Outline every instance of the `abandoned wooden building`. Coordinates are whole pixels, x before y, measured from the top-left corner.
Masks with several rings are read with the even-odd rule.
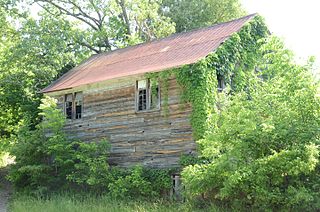
[[[174,77],[169,78],[168,101],[168,108],[169,112],[166,117],[163,106],[164,102],[161,83],[155,83],[146,78],[146,73],[162,71],[195,63],[217,49],[226,40],[253,19],[256,15],[250,15],[236,20],[189,32],[177,34],[162,39],[93,56],[78,66],[69,71],[41,92],[58,99],[58,106],[62,108],[67,119],[67,123],[65,127],[68,136],[86,141],[94,141],[105,139],[111,142],[110,163],[125,167],[137,164],[153,167],[174,167],[179,165],[179,159],[182,154],[195,152],[196,147],[190,122],[191,106],[187,104],[181,107],[179,85]],[[220,91],[224,86],[223,80],[218,77],[219,86]],[[152,95],[151,88],[156,88],[156,95]]]

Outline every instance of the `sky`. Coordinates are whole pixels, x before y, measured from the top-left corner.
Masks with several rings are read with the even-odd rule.
[[[293,50],[298,60],[304,60],[311,56],[316,56],[318,64],[320,64],[320,0],[249,0],[241,0],[243,7],[250,13],[254,13],[256,12],[263,16],[271,32],[276,35],[282,38],[289,49]]]

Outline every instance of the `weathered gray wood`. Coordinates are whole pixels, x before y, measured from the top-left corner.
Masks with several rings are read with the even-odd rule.
[[[191,152],[195,150],[195,143],[192,137],[192,130],[189,119],[191,112],[191,106],[187,104],[181,106],[180,97],[181,91],[174,78],[169,80],[169,99],[168,104],[169,114],[166,116],[163,105],[164,96],[161,96],[161,105],[160,110],[155,110],[143,112],[136,112],[135,107],[135,85],[137,78],[127,78],[122,81],[117,79],[118,84],[109,84],[105,87],[100,86],[98,89],[94,87],[90,87],[83,91],[83,110],[82,119],[78,120],[68,120],[64,130],[70,138],[76,138],[88,142],[106,139],[111,143],[110,158],[110,163],[116,165],[127,167],[137,164],[141,164],[146,166],[162,168],[169,167],[174,167],[179,165],[179,159],[182,154]],[[63,95],[57,96],[59,107],[63,108]]]

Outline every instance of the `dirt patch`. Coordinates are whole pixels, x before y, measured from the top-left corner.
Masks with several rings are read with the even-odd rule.
[[[10,196],[12,192],[12,188],[11,185],[6,178],[6,176],[8,172],[8,168],[1,168],[0,171],[0,212],[5,212],[7,211],[8,201]]]

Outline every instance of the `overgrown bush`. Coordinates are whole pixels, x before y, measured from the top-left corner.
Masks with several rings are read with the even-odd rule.
[[[11,154],[16,156],[16,162],[11,168],[9,178],[13,183],[17,189],[42,195],[54,191],[69,190],[74,188],[83,189],[100,193],[107,192],[112,196],[117,197],[135,198],[140,197],[158,197],[168,192],[171,187],[171,183],[170,170],[153,169],[143,168],[139,166],[130,169],[126,169],[115,167],[109,167],[108,162],[109,143],[105,141],[87,143],[80,141],[72,141],[68,140],[63,130],[65,119],[60,110],[56,108],[55,100],[51,98],[45,98],[41,106],[43,121],[33,130],[26,128],[22,128],[17,139],[17,143],[11,148]]]
[[[252,78],[251,85],[245,91],[225,98],[220,105],[220,111],[216,115],[216,128],[212,129],[205,138],[199,141],[199,146],[201,150],[201,156],[206,158],[210,163],[192,165],[185,168],[182,173],[184,185],[188,194],[193,197],[201,195],[207,199],[230,205],[236,208],[252,208],[260,210],[303,210],[314,211],[320,209],[320,165],[319,161],[320,141],[320,102],[317,90],[317,86],[309,72],[309,67],[297,65],[293,62],[291,53],[285,49],[279,40],[272,38],[261,49],[263,54],[260,77]],[[260,80],[262,75],[265,80]]]
[[[120,198],[152,198],[159,197],[162,195],[168,194],[172,186],[172,184],[169,170],[153,169],[144,168],[140,166],[137,166],[132,169],[121,175],[115,175],[116,179],[112,182],[108,186],[110,193],[113,197]]]
[[[108,173],[108,166],[107,159],[109,146],[106,141],[88,143],[77,141],[69,141],[62,130],[65,122],[65,118],[59,109],[57,109],[54,99],[50,98],[45,98],[41,106],[43,121],[37,126],[35,130],[31,130],[27,128],[22,128],[17,138],[17,143],[12,146],[10,153],[16,157],[15,163],[11,168],[9,176],[9,180],[13,182],[17,189],[28,191],[44,193],[67,187],[74,183],[84,186],[95,186],[99,187],[103,186],[106,181]]]

